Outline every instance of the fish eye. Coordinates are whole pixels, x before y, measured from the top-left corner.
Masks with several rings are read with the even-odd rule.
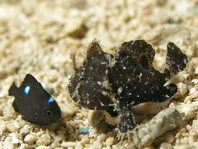
[[[81,76],[79,79],[79,81],[84,81],[85,79],[85,78]]]
[[[48,109],[45,113],[45,116],[51,119],[53,116],[53,112],[49,110]]]

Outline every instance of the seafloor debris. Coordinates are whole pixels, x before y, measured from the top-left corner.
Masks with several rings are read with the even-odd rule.
[[[152,144],[155,139],[172,130],[178,127],[179,127],[182,122],[182,120],[180,116],[180,113],[176,110],[177,109],[172,107],[164,110],[159,113],[152,119],[147,123],[137,126],[133,132],[133,133],[130,134],[132,140],[131,140],[136,147],[141,148],[144,146],[148,146]]]
[[[15,96],[15,99],[13,103],[13,106],[16,112],[22,114],[24,119],[32,123],[33,123],[41,125],[45,125],[53,123],[57,121],[61,118],[61,112],[60,108],[54,99],[42,86],[32,75],[28,74],[27,74],[24,80],[21,84],[19,88],[13,83],[9,91],[9,95],[14,96]]]
[[[135,41],[125,42],[120,46],[115,54],[110,54],[103,52],[100,46],[97,42],[93,42],[89,47],[86,58],[82,66],[78,69],[76,69],[76,73],[71,79],[69,86],[68,86],[71,96],[76,103],[86,108],[96,110],[104,110],[108,112],[113,116],[120,116],[119,128],[121,132],[125,132],[134,128],[136,125],[133,114],[131,111],[131,107],[140,103],[147,102],[162,102],[172,97],[177,91],[177,87],[174,83],[166,84],[171,77],[171,74],[176,74],[185,68],[187,63],[187,59],[186,55],[182,53],[180,49],[172,43],[168,44],[166,63],[169,66],[162,71],[155,70],[152,64],[154,58],[155,52],[151,45],[146,43],[144,40],[137,40]]]
[[[81,133],[79,134],[83,133],[87,133],[91,128],[90,126],[86,126],[88,127],[81,129],[83,130],[81,130],[76,133]]]

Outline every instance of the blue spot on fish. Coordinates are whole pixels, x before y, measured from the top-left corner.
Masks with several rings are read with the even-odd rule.
[[[24,90],[24,92],[27,96],[30,90],[30,86],[26,86]]]
[[[48,104],[54,102],[55,101],[53,97],[50,97],[48,101]]]
[[[87,127],[77,132],[78,133],[87,133],[90,129],[92,127],[88,126]]]

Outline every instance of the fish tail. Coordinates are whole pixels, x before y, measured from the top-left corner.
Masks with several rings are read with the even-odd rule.
[[[9,90],[9,94],[10,96],[14,96],[16,92],[17,88],[18,89],[15,83],[13,83]]]
[[[18,89],[15,83],[13,83],[10,88],[9,91],[9,95],[12,96],[16,96],[17,92],[17,88]],[[19,113],[19,107],[18,109],[16,98],[13,102],[13,104],[12,104],[15,110],[15,111]]]

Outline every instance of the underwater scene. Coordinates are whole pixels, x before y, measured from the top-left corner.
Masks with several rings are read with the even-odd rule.
[[[198,149],[198,13],[198,0],[177,0],[173,1],[163,0],[145,0],[141,1],[129,0],[108,0],[104,1],[98,0],[19,0],[0,0],[0,149],[174,149]]]

